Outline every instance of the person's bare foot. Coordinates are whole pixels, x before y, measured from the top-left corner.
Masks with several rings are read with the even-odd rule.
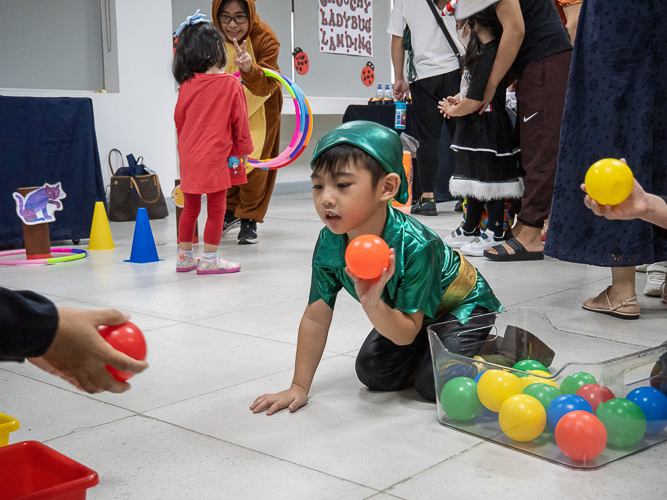
[[[528,252],[542,252],[544,248],[541,241],[541,229],[527,226],[526,226],[518,222],[513,229],[512,227],[512,236],[521,243]],[[510,255],[515,253],[514,249],[505,243],[503,245],[505,249]],[[485,250],[489,253],[495,255],[499,253],[493,248]]]

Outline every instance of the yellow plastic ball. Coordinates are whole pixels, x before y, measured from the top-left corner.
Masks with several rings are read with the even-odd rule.
[[[551,373],[541,370],[529,370],[528,373],[534,374],[521,379],[524,385],[524,389],[529,385],[533,383],[541,383],[552,386],[556,388],[559,388],[557,383],[552,379],[546,379],[542,377],[551,377]],[[525,382],[524,383],[524,379],[530,379],[529,383]]]
[[[491,369],[483,373],[478,383],[478,396],[482,404],[488,409],[495,412],[499,411],[502,404],[510,397],[522,393],[523,389],[523,385],[519,377],[506,371],[501,370]]]
[[[590,197],[595,200],[601,205],[616,205],[624,201],[631,193],[633,186],[633,174],[629,167],[620,161],[615,159],[607,158],[598,161],[591,166],[587,172],[585,178],[585,182],[586,190]]]
[[[507,436],[514,440],[523,442],[532,440],[538,437],[544,430],[547,418],[545,409],[541,403],[535,398],[531,396],[522,394],[509,397],[502,405],[499,412],[499,423],[502,430]]]

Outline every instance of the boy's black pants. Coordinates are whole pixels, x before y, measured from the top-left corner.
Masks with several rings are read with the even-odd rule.
[[[430,401],[436,402],[435,385],[431,354],[426,327],[424,324],[412,344],[402,346],[397,345],[373,329],[364,342],[358,354],[355,367],[359,380],[371,390],[378,391],[393,391],[406,388],[414,374],[414,387],[421,396]],[[495,316],[486,316],[479,319],[479,315],[487,315],[490,311],[482,307],[476,306],[465,325],[453,321],[451,327],[438,329],[438,336],[443,342],[448,351],[468,357],[473,357],[481,346],[481,342],[485,341],[493,326]],[[458,319],[452,315],[448,315],[442,318],[443,322]]]

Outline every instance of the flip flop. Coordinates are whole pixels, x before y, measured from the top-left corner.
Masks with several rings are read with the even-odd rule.
[[[523,245],[514,237],[504,242],[515,251],[511,255],[502,244],[491,247],[496,250],[496,254],[489,253],[489,249],[484,250],[484,256],[493,261],[505,262],[518,261],[526,261],[543,260],[545,255],[540,251],[527,251]]]
[[[633,311],[634,307],[635,306],[639,307],[636,295],[627,299],[615,306],[613,306],[609,298],[608,292],[611,287],[609,285],[598,297],[604,293],[607,301],[608,307],[596,307],[585,304],[594,299],[588,299],[582,304],[582,308],[589,311],[605,314],[617,318],[630,320],[639,318],[640,312],[638,311]],[[629,307],[631,311],[623,311],[622,308],[627,308]]]

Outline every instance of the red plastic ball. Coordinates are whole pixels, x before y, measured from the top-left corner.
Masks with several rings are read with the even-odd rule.
[[[598,456],[604,449],[607,443],[607,432],[603,423],[594,415],[586,411],[577,410],[566,414],[561,418],[556,426],[555,433],[556,444],[563,453],[572,459],[582,461],[591,460]]]
[[[576,391],[576,395],[580,396],[590,403],[594,412],[596,411],[600,403],[606,402],[616,397],[609,388],[594,383],[592,384],[587,384],[581,387]]]
[[[147,351],[145,339],[139,328],[131,322],[124,323],[126,324],[111,326],[106,326],[99,328],[100,335],[115,349],[137,360],[145,360]],[[115,379],[124,382],[136,374],[120,371],[108,365],[106,367]]]
[[[362,279],[374,279],[380,277],[384,269],[389,267],[390,253],[389,247],[384,240],[377,236],[370,234],[364,234],[352,240],[347,247],[345,254],[346,263],[350,271],[356,276]]]

